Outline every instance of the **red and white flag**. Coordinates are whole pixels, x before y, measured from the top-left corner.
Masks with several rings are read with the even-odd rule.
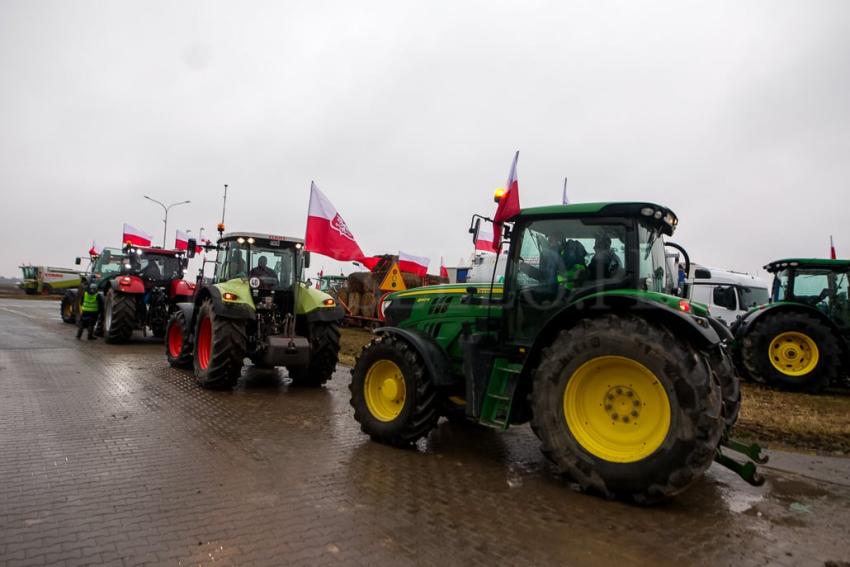
[[[305,250],[318,253],[337,260],[346,261],[362,261],[364,255],[347,225],[330,201],[326,197],[312,181],[305,241]]]
[[[188,246],[189,234],[178,229],[176,231],[175,243],[174,248],[177,250],[187,250]]]
[[[448,279],[449,277],[447,269],[445,265],[444,264],[444,260],[442,256],[441,258],[440,271],[439,275],[441,279]]]
[[[830,235],[830,258],[833,259],[837,259],[836,251],[835,248],[832,235],[831,237]]]
[[[90,248],[88,252],[89,256],[96,256],[100,254],[100,249],[97,245],[95,240],[93,240]]]
[[[517,174],[517,164],[519,151],[517,151],[513,160],[508,179],[505,187],[506,191],[499,201],[497,209],[494,218],[494,222],[501,223],[509,220],[520,213],[519,192]]]
[[[123,228],[123,235],[122,242],[132,244],[138,246],[150,246],[152,241],[152,236],[147,233],[128,224],[124,223]]]
[[[494,230],[483,223],[482,223],[479,229],[477,240],[475,242],[475,250],[490,252],[498,252],[494,236]]]
[[[411,273],[421,277],[424,277],[427,273],[428,266],[430,261],[427,257],[419,257],[399,251],[399,259],[398,266],[401,271]]]

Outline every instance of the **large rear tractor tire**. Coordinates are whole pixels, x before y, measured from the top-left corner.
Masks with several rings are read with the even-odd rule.
[[[192,353],[193,345],[191,329],[183,311],[179,309],[172,314],[167,324],[165,334],[165,350],[168,362],[172,367],[181,368],[188,368],[192,367]]]
[[[338,325],[334,323],[314,322],[309,329],[311,349],[309,367],[290,367],[288,371],[294,385],[308,387],[319,387],[323,385],[332,377],[337,365],[340,346],[340,333]]]
[[[136,300],[134,296],[110,289],[106,294],[104,310],[104,333],[106,342],[112,344],[127,342],[132,335],[136,320]]]
[[[436,425],[440,415],[440,405],[432,380],[419,354],[403,340],[389,335],[381,335],[364,347],[357,359],[351,374],[350,393],[355,420],[360,423],[362,431],[370,436],[373,440],[395,446],[408,446],[428,434]]]
[[[765,314],[761,320],[755,322],[741,340],[741,359],[748,373],[762,383],[791,390],[804,390],[815,394],[836,381],[841,374],[840,346],[838,340],[831,330],[815,316],[798,311],[783,311]]]
[[[544,352],[534,375],[530,400],[532,407],[532,429],[541,440],[543,453],[554,462],[560,472],[568,474],[585,490],[600,493],[606,497],[631,499],[639,503],[651,503],[668,498],[684,490],[699,478],[711,464],[724,430],[720,389],[706,358],[665,328],[633,316],[608,315],[599,318],[583,320],[573,328],[563,330]]]
[[[60,306],[60,313],[63,322],[71,324],[76,323],[76,310],[75,310],[77,299],[76,294],[72,292],[66,292],[62,298]]]
[[[245,321],[229,319],[215,315],[212,300],[207,299],[200,306],[194,335],[195,341],[193,361],[195,378],[199,385],[208,389],[230,389],[235,386],[240,376],[247,345]]]

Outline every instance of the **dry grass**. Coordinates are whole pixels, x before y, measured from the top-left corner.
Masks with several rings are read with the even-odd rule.
[[[733,432],[733,436],[761,443],[768,446],[800,449],[822,453],[850,454],[850,392],[837,390],[824,394],[816,395],[774,390],[748,383],[742,385],[742,408],[738,422]]]
[[[339,355],[339,362],[344,365],[353,366],[355,357],[364,345],[371,341],[374,336],[370,331],[354,327],[341,328],[341,349]]]

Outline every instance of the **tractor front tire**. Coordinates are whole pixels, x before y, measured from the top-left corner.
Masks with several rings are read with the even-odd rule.
[[[183,311],[179,309],[172,314],[167,324],[165,332],[165,350],[168,362],[172,367],[181,368],[188,368],[192,367],[192,347],[193,349],[191,329]]]
[[[76,323],[76,314],[75,310],[77,298],[75,293],[70,292],[66,292],[62,298],[60,306],[60,313],[63,322],[71,324]]]
[[[323,385],[332,377],[337,365],[340,346],[340,330],[336,323],[313,322],[310,326],[309,334],[311,347],[310,362],[307,367],[287,367],[294,386],[319,387]]]
[[[769,385],[791,390],[804,390],[814,394],[838,380],[841,373],[840,344],[834,333],[815,316],[798,311],[783,311],[765,314],[761,320],[755,322],[742,339],[741,357],[747,372],[759,381]]]
[[[395,446],[408,446],[429,433],[436,425],[440,416],[440,405],[432,380],[419,354],[405,341],[391,335],[381,335],[365,346],[358,357],[351,372],[350,392],[355,421],[361,424],[361,429],[375,441]]]
[[[666,499],[684,490],[700,477],[711,464],[724,430],[720,387],[713,376],[706,358],[665,328],[633,316],[611,315],[581,321],[574,327],[561,331],[552,344],[543,351],[539,365],[534,374],[530,400],[533,416],[530,426],[541,441],[543,453],[554,462],[559,471],[572,477],[583,490],[600,493],[608,498],[621,498],[647,504]]]
[[[194,335],[195,341],[193,361],[195,378],[198,384],[207,389],[230,389],[235,386],[241,373],[247,342],[245,321],[220,317],[215,312],[212,300],[207,299],[200,306]]]
[[[104,312],[104,326],[105,342],[112,344],[127,342],[132,335],[136,320],[136,302],[134,296],[110,289],[106,294]]]

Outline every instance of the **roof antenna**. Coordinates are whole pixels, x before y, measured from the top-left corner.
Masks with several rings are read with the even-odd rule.
[[[219,238],[221,238],[225,229],[224,219],[225,219],[226,202],[227,194],[228,184],[224,184],[224,189],[223,204],[221,222],[218,224],[217,229],[219,233]]]

